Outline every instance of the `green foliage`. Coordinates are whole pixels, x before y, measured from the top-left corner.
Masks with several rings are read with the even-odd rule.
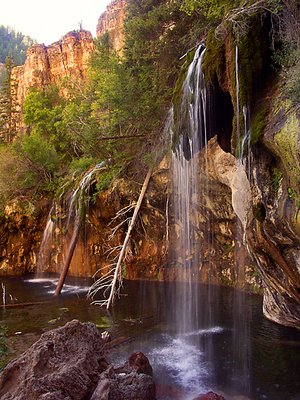
[[[2,146],[0,149],[0,196],[3,202],[8,200],[14,196],[22,193],[22,189],[27,186],[25,182],[28,178],[27,173],[32,173],[27,167],[26,163],[22,161],[20,157],[16,154],[11,146]]]
[[[13,115],[16,111],[14,106],[13,106],[11,94],[12,89],[13,89],[11,81],[11,72],[14,65],[12,59],[9,57],[7,57],[4,69],[5,71],[5,77],[1,83],[0,94],[0,141],[3,143],[10,143],[17,132],[13,123]]]
[[[25,136],[21,141],[21,152],[37,169],[41,169],[45,175],[50,179],[53,175],[59,164],[59,156],[53,144],[52,144],[43,137],[41,136],[39,132],[32,132],[29,136]]]
[[[100,174],[99,175],[97,179],[96,190],[96,195],[102,191],[103,190],[108,188],[121,170],[116,167],[110,167],[110,168],[106,170]]]
[[[293,105],[297,106],[300,101],[300,50],[293,44],[284,42],[280,48],[276,50],[273,56],[273,60],[276,66],[281,69],[282,74],[284,82],[283,91],[287,97],[291,100]]]
[[[65,102],[63,98],[59,95],[58,88],[54,86],[50,86],[44,91],[40,91],[35,88],[31,89],[24,102],[24,107],[23,116],[24,122],[28,125],[32,132],[44,137],[52,144],[53,144],[57,151],[62,151],[69,147],[69,142],[68,137],[64,134],[62,118],[62,114]]]
[[[280,70],[281,74],[282,89],[286,97],[292,101],[292,105],[298,106],[300,99],[300,65],[299,18],[299,6],[298,2],[294,0],[290,1],[282,2],[278,0],[267,0],[270,2],[275,3],[274,6],[278,15],[278,33],[276,39],[276,43],[275,51],[273,55],[273,59],[275,68]]]
[[[228,0],[183,0],[181,6],[181,10],[185,12],[189,15],[192,15],[193,12],[196,11],[201,15],[203,15],[209,20],[217,21],[221,19],[225,12],[228,8],[229,4]],[[234,2],[231,2],[230,6],[234,8]]]
[[[16,65],[21,65],[25,62],[26,54],[27,49],[35,43],[37,42],[28,36],[23,35],[21,32],[16,32],[13,28],[1,25],[0,26],[0,63],[5,63],[6,57],[11,57],[13,61]]]
[[[80,158],[74,158],[71,162],[69,166],[69,170],[71,174],[72,173],[79,174],[84,172],[85,171],[95,163],[93,162],[95,162],[93,158],[89,156],[84,156]]]

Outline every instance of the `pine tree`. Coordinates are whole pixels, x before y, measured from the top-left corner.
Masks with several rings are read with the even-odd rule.
[[[5,65],[6,71],[6,76],[2,84],[0,95],[0,142],[5,143],[11,143],[13,138],[15,135],[15,126],[13,117],[14,111],[14,106],[12,100],[12,88],[11,75],[12,69],[14,65],[11,57],[7,57]]]

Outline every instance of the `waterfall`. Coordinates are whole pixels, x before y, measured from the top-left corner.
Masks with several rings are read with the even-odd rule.
[[[235,263],[235,284],[236,288],[233,299],[233,336],[234,352],[232,374],[232,385],[234,389],[239,392],[250,392],[250,378],[249,374],[250,368],[250,330],[251,310],[247,308],[247,299],[244,286],[246,279],[246,269],[245,262],[247,250],[245,225],[237,223],[236,230]],[[250,182],[251,170],[251,131],[248,125],[248,108],[245,104],[242,108],[243,120],[243,132],[241,136],[240,117],[239,69],[238,48],[236,45],[236,55],[235,59],[236,75],[236,125],[237,132],[236,136],[237,144],[237,166],[239,173],[239,177],[246,176]],[[245,181],[241,178],[237,180],[237,189],[241,194],[245,189]],[[244,211],[248,205],[241,203]]]
[[[204,366],[213,380],[214,374],[214,361],[217,357],[214,339],[212,333],[200,337],[199,332],[204,330],[208,332],[220,332],[220,328],[215,323],[219,310],[220,299],[218,288],[212,284],[210,253],[213,252],[214,228],[209,202],[213,201],[209,175],[209,169],[213,161],[208,159],[208,141],[216,132],[216,126],[222,127],[220,121],[214,125],[210,123],[221,117],[218,109],[214,109],[216,102],[214,96],[214,88],[206,86],[202,66],[206,48],[202,45],[196,50],[194,58],[188,69],[181,91],[181,103],[174,106],[174,119],[172,129],[173,140],[176,144],[172,157],[173,185],[173,215],[175,227],[174,247],[172,263],[177,277],[175,297],[171,300],[175,307],[171,314],[181,346],[192,346],[200,350],[198,364]],[[237,393],[247,393],[249,389],[249,325],[250,315],[244,315],[247,308],[244,292],[236,290],[233,299],[233,327],[232,340],[236,350],[232,363],[231,387]],[[238,48],[236,46],[236,140],[238,153],[240,158],[236,163],[236,195],[245,189],[245,164],[249,169],[250,139],[248,108],[243,106],[243,132],[241,132],[240,113]],[[237,220],[235,247],[235,274],[236,282],[245,281],[245,265],[244,260],[245,250],[243,244],[245,217],[241,221]],[[204,279],[208,283],[200,289],[206,293],[200,299],[198,282]],[[199,371],[198,384],[204,384],[205,377],[201,383],[201,375]],[[240,207],[246,207],[241,196]],[[241,215],[246,216],[246,210]]]
[[[51,248],[55,224],[52,218],[53,208],[54,210],[54,205],[52,205],[50,212],[49,212],[41,243],[37,260],[37,274],[43,273],[45,270],[50,261],[49,257],[51,253]]]
[[[72,188],[65,192],[65,187],[63,187],[59,198],[54,200],[48,216],[40,248],[37,265],[37,272],[54,271],[59,272],[61,266],[71,262],[72,256],[75,249],[79,233],[88,212],[89,200],[89,190],[94,178],[95,174],[103,168],[106,163],[102,162],[90,169],[78,180],[75,183]]]
[[[193,282],[197,281],[201,253],[194,248],[199,239],[197,227],[198,224],[196,210],[197,199],[199,190],[198,184],[199,164],[198,153],[207,143],[207,123],[206,116],[207,94],[202,67],[205,50],[204,46],[200,46],[196,51],[194,58],[188,69],[186,78],[182,87],[182,97],[180,107],[180,114],[176,116],[177,120],[177,128],[175,123],[173,128],[179,130],[179,144],[173,153],[172,164],[174,177],[173,181],[174,215],[176,223],[177,244],[175,257],[179,270],[179,281],[184,281],[185,290],[176,299],[176,309],[181,311],[177,313],[177,331],[181,333],[187,333],[194,327],[199,316],[197,305],[197,296],[193,287]]]
[[[171,318],[178,336],[171,351],[175,354],[187,353],[193,355],[190,360],[194,365],[189,365],[189,358],[181,365],[179,374],[182,378],[182,386],[191,392],[194,390],[199,393],[199,387],[206,387],[204,382],[207,375],[207,367],[210,371],[210,376],[213,376],[213,354],[212,337],[218,330],[214,325],[212,308],[217,305],[214,301],[215,292],[209,284],[204,289],[206,294],[200,298],[205,298],[205,304],[200,302],[199,289],[199,277],[201,272],[203,245],[209,243],[209,226],[211,222],[208,214],[205,222],[199,220],[200,195],[205,198],[209,190],[207,175],[207,145],[210,135],[208,124],[208,91],[206,85],[202,68],[203,60],[205,53],[205,47],[201,44],[196,51],[192,62],[189,67],[181,89],[181,103],[174,108],[174,120],[171,133],[177,140],[177,145],[174,150],[172,156],[173,185],[172,192],[173,216],[175,225],[175,237],[172,241],[173,259],[172,263],[176,274],[176,288],[172,303]],[[206,279],[210,281],[209,271]],[[190,374],[193,369],[193,378]],[[208,333],[203,335],[203,331]]]
[[[239,146],[240,140],[240,113],[239,94],[239,90],[240,92],[239,85],[239,57],[238,46],[236,46],[235,57],[235,68],[236,88],[236,140],[237,146]]]

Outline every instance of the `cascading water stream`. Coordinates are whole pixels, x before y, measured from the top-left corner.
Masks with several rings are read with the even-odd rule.
[[[83,176],[73,189],[69,190],[66,194],[63,192],[59,199],[54,201],[48,217],[41,244],[37,263],[38,267],[38,272],[53,271],[59,272],[57,268],[59,264],[64,266],[70,264],[72,257],[78,238],[79,232],[85,218],[88,209],[89,199],[89,189],[94,177],[97,172],[103,168],[105,163],[103,162],[95,166],[86,173]],[[54,260],[55,266],[51,265]]]
[[[233,389],[238,392],[244,392],[249,393],[250,389],[250,330],[251,310],[247,308],[246,294],[244,288],[246,277],[246,267],[245,263],[246,253],[246,247],[245,228],[238,221],[236,227],[235,264],[235,285],[238,290],[234,291],[233,306],[233,335],[234,351],[232,375]],[[251,157],[250,148],[251,131],[248,127],[248,108],[244,105],[242,109],[244,130],[242,137],[240,130],[240,99],[238,46],[236,46],[236,57],[235,61],[236,73],[236,117],[237,163],[238,173],[240,178],[237,181],[237,190],[242,193],[245,187],[242,177],[250,179],[251,168],[250,161]],[[249,204],[242,204],[245,211]],[[243,169],[247,174],[242,174]]]
[[[178,337],[172,343],[172,352],[175,366],[176,364],[176,354],[182,358],[182,354],[188,354],[192,357],[186,356],[185,362],[178,362],[178,379],[183,387],[191,393],[199,393],[199,389],[205,390],[205,380],[209,371],[210,378],[213,374],[213,356],[212,335],[220,333],[220,328],[213,325],[212,303],[214,303],[213,292],[209,284],[206,288],[206,302],[201,304],[198,284],[202,261],[202,250],[203,242],[208,242],[210,220],[208,215],[203,227],[203,223],[199,219],[198,209],[200,201],[199,196],[203,190],[207,195],[209,188],[207,177],[207,153],[206,146],[209,140],[208,123],[208,93],[202,69],[205,48],[202,44],[196,51],[194,58],[188,69],[181,91],[181,103],[174,112],[173,137],[177,137],[178,144],[172,154],[173,186],[173,201],[176,236],[176,241],[174,257],[177,279],[175,295],[172,302],[175,306],[172,315]]]
[[[191,393],[205,387],[208,374],[210,382],[214,380],[214,365],[217,355],[213,335],[218,335],[223,329],[214,323],[220,302],[218,288],[210,284],[211,280],[209,265],[213,223],[209,207],[211,187],[210,186],[208,160],[208,140],[217,133],[208,122],[220,117],[217,110],[213,109],[213,88],[207,88],[202,68],[203,59],[205,55],[205,47],[201,45],[196,51],[194,58],[188,69],[181,91],[181,103],[174,106],[174,121],[172,125],[173,144],[175,148],[172,157],[173,183],[173,206],[176,236],[176,248],[173,255],[173,264],[176,271],[176,290],[172,302],[175,306],[171,316],[175,322],[176,338],[172,343],[172,354],[179,354],[184,348],[186,353],[193,354],[193,358],[181,364],[178,374],[181,385]],[[231,379],[232,390],[236,393],[249,393],[249,316],[244,314],[246,306],[243,292],[237,291],[233,301],[233,339],[235,351],[232,363],[233,367]],[[250,135],[248,127],[248,109],[243,107],[244,130],[242,141],[240,129],[240,113],[238,50],[236,46],[236,142],[240,149],[241,160],[237,162],[238,169],[244,170],[244,157],[250,149]],[[243,240],[243,225],[237,222],[235,254],[237,283],[245,280],[245,266],[243,260]],[[200,298],[198,282],[204,275],[207,285],[202,289],[206,294]],[[200,367],[192,377],[189,370],[195,369],[195,364]],[[242,183],[239,190],[243,190],[242,173],[236,184]],[[188,365],[190,361],[194,365]]]
[[[239,85],[239,57],[238,46],[236,46],[235,57],[235,68],[236,88],[236,140],[237,146],[239,146],[240,140],[240,111],[239,90],[240,92]]]
[[[199,192],[198,172],[199,164],[197,154],[207,143],[206,114],[206,90],[202,68],[202,64],[205,51],[205,47],[201,46],[196,51],[194,59],[189,68],[182,89],[182,99],[180,107],[180,113],[177,117],[178,128],[181,132],[180,141],[172,160],[174,177],[173,183],[175,221],[178,221],[178,239],[176,259],[179,264],[179,281],[185,281],[185,289],[177,298],[176,310],[180,310],[177,314],[176,328],[179,333],[186,333],[192,330],[197,324],[197,320],[199,316],[197,296],[193,289],[193,281],[197,281],[200,253],[195,250],[195,244],[199,239],[197,232],[197,217],[195,213],[195,203]]]

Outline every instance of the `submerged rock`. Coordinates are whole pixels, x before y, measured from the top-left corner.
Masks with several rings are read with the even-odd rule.
[[[74,320],[62,327],[46,333],[21,356],[6,367],[0,375],[0,399],[5,400],[33,400],[37,399],[54,400],[81,400],[85,399],[102,400],[118,399],[155,400],[155,387],[152,377],[136,371],[135,366],[131,367],[128,361],[121,372],[121,369],[116,370],[104,360],[105,342],[95,325],[91,323],[84,323]]]
[[[224,400],[226,399],[222,396],[215,393],[211,391],[205,394],[202,394],[195,398],[194,400]]]

